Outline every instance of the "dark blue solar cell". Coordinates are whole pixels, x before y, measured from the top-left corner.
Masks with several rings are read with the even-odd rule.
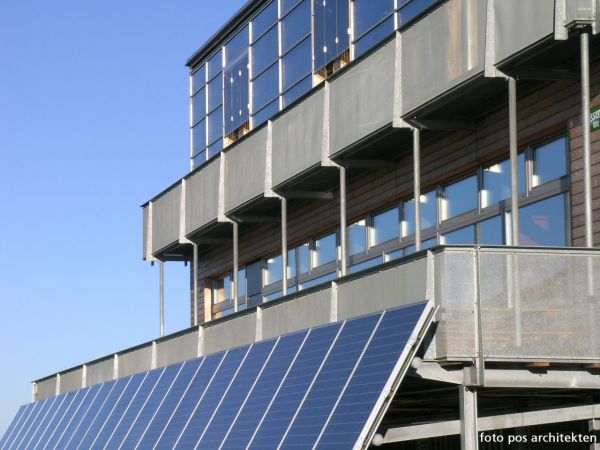
[[[110,415],[114,407],[131,381],[132,377],[125,378],[117,379],[115,386],[107,397],[106,400],[92,421],[80,442],[80,448],[85,449],[89,449],[100,432],[104,424]],[[71,442],[77,447],[78,443],[76,442]]]
[[[4,449],[4,445],[9,439],[13,433],[15,433],[26,419],[26,417],[33,405],[32,403],[25,405],[21,406],[18,411],[13,420],[5,432],[0,442],[0,449]]]
[[[310,330],[309,334],[300,353],[294,363],[279,391],[251,442],[250,448],[256,448],[260,449],[276,447],[280,441],[303,398],[341,327],[340,323],[330,325]]]
[[[23,431],[19,437],[13,442],[13,447],[20,448],[24,448],[36,435],[41,425],[45,423],[49,414],[51,415],[58,406],[62,400],[62,398],[54,397],[44,401],[35,417],[33,419],[29,424],[27,429]]]
[[[3,449],[8,449],[15,445],[19,444],[25,435],[40,412],[42,407],[49,399],[32,403],[28,413],[20,425],[18,429],[15,430],[10,438],[6,442],[3,447]]]
[[[172,449],[196,406],[202,399],[209,386],[211,379],[219,367],[224,357],[225,353],[220,353],[206,356],[201,366],[194,378],[186,393],[170,418],[166,427],[158,439],[157,445],[156,440],[143,438],[138,448],[143,449],[153,449],[156,443],[156,448],[165,449]]]
[[[100,431],[92,442],[91,449],[103,449],[123,416],[127,410],[129,405],[140,388],[143,382],[149,373],[147,372],[142,373],[133,375],[129,383],[116,403],[109,415],[106,419]]]
[[[76,429],[70,432],[71,435],[68,440],[65,438],[58,448],[76,449],[99,412],[107,400],[117,383],[116,381],[111,381],[102,385],[97,395],[85,413]]]
[[[341,393],[379,321],[381,314],[376,314],[352,320],[346,322],[341,332],[316,379],[282,443],[282,448],[312,448],[325,424]]]
[[[182,449],[189,449],[194,448],[199,438],[206,426],[212,414],[241,365],[250,347],[247,346],[234,349],[228,351],[219,369],[215,375],[206,393],[198,404],[188,424],[179,438],[175,448]]]
[[[318,443],[318,448],[341,449],[354,447],[378,399],[381,395],[391,374],[407,344],[410,337],[425,309],[426,303],[421,303],[386,312],[372,340],[358,366],[331,419]]]
[[[177,378],[168,392],[162,403],[156,412],[151,422],[147,425],[141,442],[147,444],[156,443],[174,411],[187,391],[193,379],[204,360],[205,359],[201,358],[185,362]]]
[[[256,429],[271,400],[276,392],[306,336],[308,331],[281,337],[269,360],[235,422],[229,425],[230,431],[221,448],[222,450],[241,449],[246,448],[252,435]]]
[[[109,442],[107,448],[121,448],[121,444],[126,437],[132,433],[136,436],[135,440],[138,441],[146,426],[160,405],[183,366],[183,363],[167,366],[152,391],[144,393],[140,403],[129,409],[135,411],[131,417],[121,422],[121,426],[128,422],[120,435],[115,434]]]
[[[231,424],[235,418],[263,368],[273,349],[276,344],[277,340],[271,340],[254,344],[251,348],[234,381],[229,388],[221,403],[210,422],[199,442],[200,448],[218,448],[225,436]]]
[[[104,384],[97,384],[89,387],[87,394],[83,399],[77,411],[73,415],[70,421],[66,426],[61,436],[58,436],[55,446],[57,448],[64,448],[71,438],[88,412],[90,408],[94,403],[96,398],[106,385]]]
[[[45,428],[36,441],[32,441],[28,446],[28,448],[37,448],[37,444],[46,444],[57,430],[59,429],[59,425],[64,418],[69,413],[72,402],[81,395],[81,390],[71,392],[65,395],[63,400],[59,407],[56,410],[52,418],[48,420]]]
[[[144,380],[122,417],[109,440],[107,448],[118,448],[121,443],[124,439],[129,431],[133,423],[149,398],[165,368],[150,371]]]
[[[46,447],[50,449],[55,447],[57,443],[61,438],[69,425],[77,414],[82,404],[88,396],[92,388],[84,388],[78,392],[65,412],[60,420],[54,428],[52,433],[47,442]],[[40,442],[44,442],[43,438]]]

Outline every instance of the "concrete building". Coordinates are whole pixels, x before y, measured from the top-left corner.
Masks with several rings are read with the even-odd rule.
[[[91,419],[82,438],[103,448],[128,448],[115,430],[136,400],[147,406],[161,381],[146,387],[152,374],[179,366],[165,392],[182,376],[181,362],[262,344],[308,329],[319,330],[363,316],[380,317],[354,367],[342,381],[326,418],[312,439],[307,433],[302,446],[321,448],[473,449],[478,448],[595,448],[600,415],[600,252],[593,247],[600,243],[600,119],[600,5],[594,0],[258,0],[249,2],[186,62],[190,69],[190,173],[143,205],[143,259],[161,266],[172,261],[190,262],[190,328],[34,382],[34,404],[101,386],[143,373],[139,386],[103,419]],[[416,307],[423,308],[409,329],[410,340],[389,340],[398,348],[394,363],[369,407],[355,406],[352,411],[366,414],[355,437],[348,431],[347,442],[326,440],[361,369],[385,319]],[[33,447],[52,437],[50,449],[71,445],[80,428],[43,419],[45,413],[30,406],[19,412],[0,448],[20,448],[38,435]],[[238,371],[210,413],[210,420],[193,437],[198,448],[223,448],[268,368],[267,363],[242,395],[241,412],[227,420],[221,416]],[[290,440],[297,421],[318,422],[304,412],[336,349],[332,344],[282,436],[261,447],[255,440],[279,391],[243,448],[300,448]],[[218,417],[228,429],[223,440],[206,442]],[[141,447],[156,422],[153,418],[135,443]],[[173,414],[151,441],[162,443]],[[212,394],[216,368],[203,393]],[[141,418],[134,417],[127,437]],[[164,407],[157,402],[152,418]]]

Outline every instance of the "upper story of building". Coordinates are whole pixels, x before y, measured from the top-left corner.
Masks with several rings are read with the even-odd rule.
[[[443,2],[439,0],[292,0],[255,0],[247,3],[229,22],[189,59],[191,107],[192,168],[200,167],[226,147],[291,105],[335,72],[390,38],[396,30],[404,29]],[[477,2],[465,2],[466,9],[455,14],[477,14],[481,8]]]

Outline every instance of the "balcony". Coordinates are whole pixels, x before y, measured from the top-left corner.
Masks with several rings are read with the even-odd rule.
[[[431,362],[460,364],[481,361],[498,364],[546,362],[556,364],[581,364],[591,368],[600,361],[600,335],[597,324],[600,318],[600,250],[566,248],[482,247],[446,246],[419,253],[354,274],[195,328],[189,329],[42,379],[35,382],[36,399],[43,398],[120,377],[292,332],[426,299],[433,299],[438,307],[435,330],[423,350],[423,359]]]

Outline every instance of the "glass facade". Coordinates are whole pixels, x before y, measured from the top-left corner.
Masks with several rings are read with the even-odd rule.
[[[190,76],[191,127],[192,141],[191,147],[192,168],[199,167],[244,133],[259,126],[308,92],[325,77],[352,59],[358,57],[391,36],[395,29],[406,26],[441,0],[398,0],[394,10],[394,0],[273,0],[268,2],[245,23],[235,30],[235,34],[210,56],[193,67]]]

